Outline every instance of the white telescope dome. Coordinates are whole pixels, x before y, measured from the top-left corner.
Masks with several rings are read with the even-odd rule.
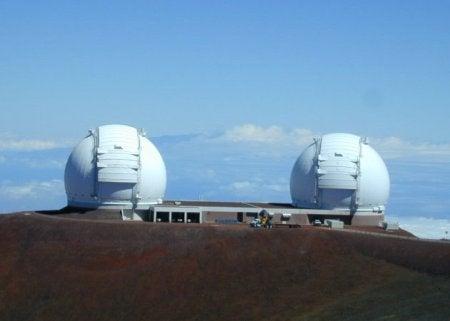
[[[69,206],[87,208],[147,208],[152,204],[161,203],[166,187],[166,170],[164,162],[158,150],[145,136],[143,132],[132,127],[124,125],[105,125],[91,131],[73,150],[67,162],[65,170],[65,187]]]
[[[385,163],[376,151],[368,145],[366,140],[351,134],[336,133],[325,135],[317,139],[305,149],[297,160],[291,173],[290,188],[293,205],[297,207],[338,210],[346,210],[362,212],[383,212],[389,196],[390,184],[390,178]]]

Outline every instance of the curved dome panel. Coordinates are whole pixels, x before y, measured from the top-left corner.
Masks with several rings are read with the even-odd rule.
[[[124,208],[145,208],[152,204],[160,202],[164,195],[166,186],[166,170],[162,157],[156,148],[148,139],[144,137],[143,133],[132,127],[123,125],[104,125],[93,131],[74,148],[67,162],[65,172],[65,185],[69,206],[94,208],[101,207]]]
[[[384,206],[388,201],[390,189],[390,177],[386,165],[378,153],[370,146],[366,144],[362,144],[360,171],[361,173],[359,183],[359,202],[368,208],[373,207]]]
[[[368,211],[383,211],[389,195],[389,174],[383,161],[376,151],[371,148],[366,142],[359,137],[351,134],[337,133],[322,136],[305,149],[296,162],[291,173],[291,196],[293,204],[298,207],[309,208]]]

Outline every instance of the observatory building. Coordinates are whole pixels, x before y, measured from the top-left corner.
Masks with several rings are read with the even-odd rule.
[[[158,150],[145,136],[144,132],[135,128],[123,125],[106,125],[90,131],[88,135],[75,147],[68,159],[65,170],[65,187],[69,206],[84,208],[101,208],[124,209],[128,208],[147,209],[154,204],[161,203],[166,189],[166,171],[164,162]]]
[[[152,222],[183,223],[247,223],[257,217],[262,210],[268,211],[274,224],[308,225],[317,220],[336,219],[350,225],[379,225],[384,219],[385,206],[388,199],[390,184],[388,171],[383,161],[376,151],[368,145],[368,141],[358,136],[342,133],[328,134],[314,140],[301,154],[293,166],[290,182],[290,188],[292,203],[219,202],[179,200],[163,200],[166,186],[166,170],[162,157],[154,145],[147,139],[142,131],[125,125],[105,125],[91,131],[74,149],[67,162],[65,173],[65,184],[69,208],[100,209],[116,210],[122,220],[140,220]]]
[[[292,171],[290,185],[291,196],[294,206],[304,208],[317,208],[331,210],[347,210],[353,213],[365,213],[369,212],[379,213],[383,212],[389,195],[390,183],[389,175],[384,162],[375,150],[368,145],[367,140],[351,134],[336,133],[325,135],[317,139],[305,149],[296,162]]]

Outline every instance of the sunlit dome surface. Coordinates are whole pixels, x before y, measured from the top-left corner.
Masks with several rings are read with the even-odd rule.
[[[366,140],[351,134],[336,133],[325,135],[317,139],[305,149],[296,162],[291,173],[290,189],[293,206],[308,208],[331,209],[383,212],[389,196],[390,184],[389,175],[385,163],[376,151],[368,145]]]
[[[65,186],[69,206],[88,208],[148,208],[149,205],[161,202],[166,188],[166,171],[164,162],[159,152],[153,144],[146,138],[144,133],[132,127],[124,125],[105,125],[91,131],[73,150],[67,162],[65,170]]]

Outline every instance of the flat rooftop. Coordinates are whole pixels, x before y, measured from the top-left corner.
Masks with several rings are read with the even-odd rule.
[[[286,203],[272,203],[250,202],[237,202],[215,201],[203,201],[181,200],[166,200],[160,205],[171,206],[181,206],[204,207],[233,207],[256,208],[265,208],[278,209],[295,208],[292,204]]]

